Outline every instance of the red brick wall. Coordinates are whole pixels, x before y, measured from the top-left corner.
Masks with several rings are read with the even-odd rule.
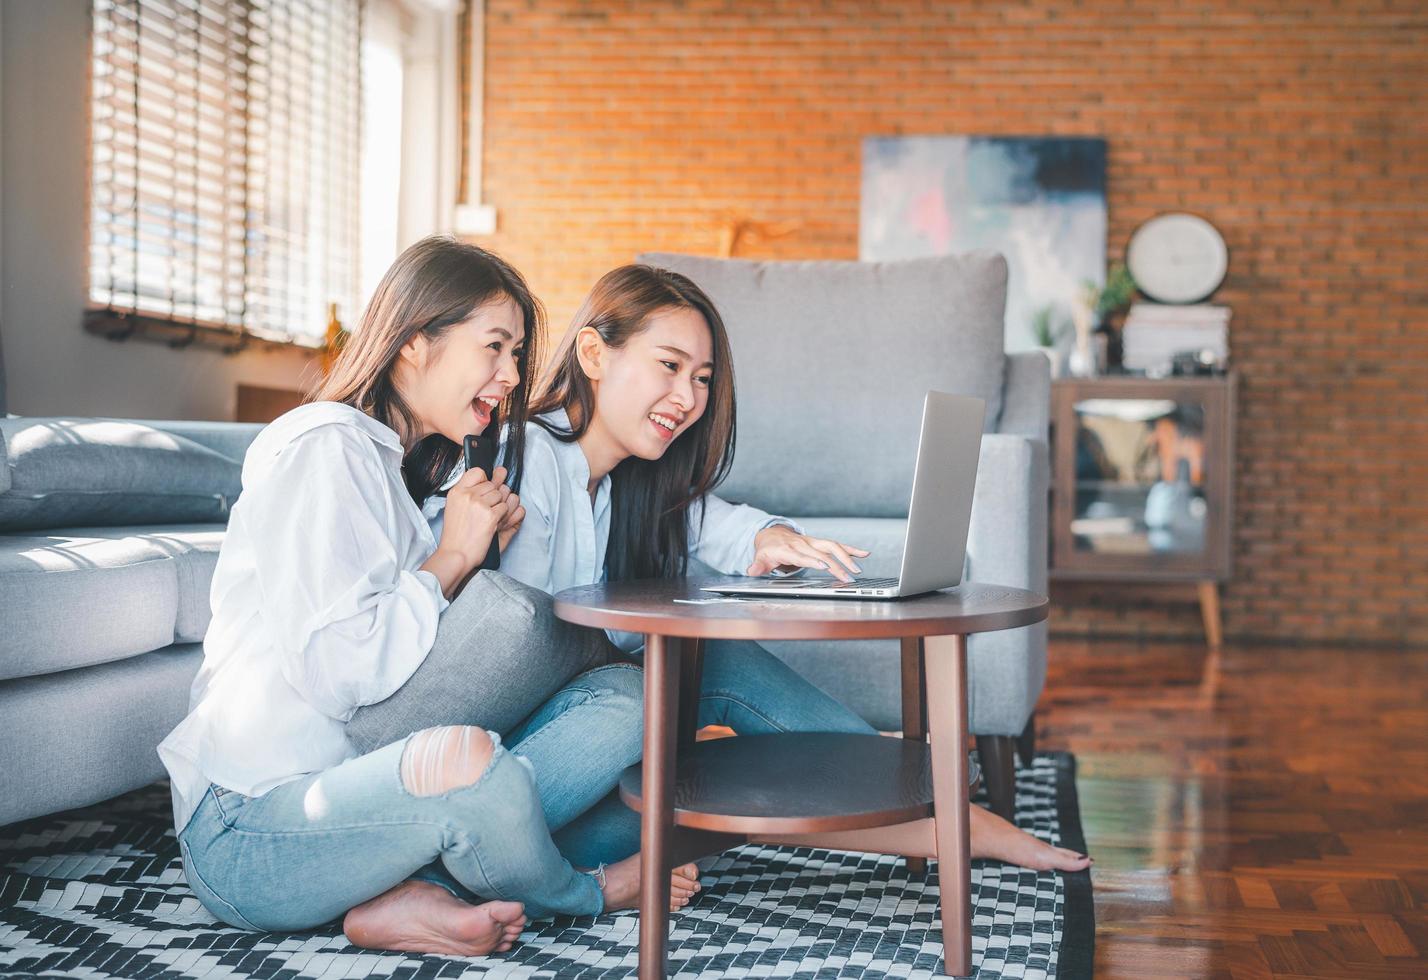
[[[1229,636],[1428,642],[1428,115],[1428,12],[1420,2],[951,2],[814,2],[487,0],[486,197],[499,211],[501,230],[488,241],[528,273],[559,331],[597,276],[648,248],[714,254],[729,216],[798,229],[740,252],[768,258],[856,258],[862,136],[909,134],[1099,135],[1109,140],[1110,250],[1118,257],[1133,227],[1159,211],[1184,209],[1203,214],[1223,231],[1231,249],[1230,277],[1217,298],[1234,306],[1232,345],[1242,377],[1238,439],[1236,577],[1225,592],[1224,613]],[[1052,623],[1060,631],[1092,634],[1201,635],[1193,605],[1062,602]]]

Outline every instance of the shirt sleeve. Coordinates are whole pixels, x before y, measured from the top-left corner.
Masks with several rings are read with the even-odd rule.
[[[279,646],[283,677],[310,703],[329,717],[346,722],[359,706],[382,701],[403,685],[425,658],[434,643],[440,615],[447,605],[438,580],[432,573],[406,568],[413,558],[397,539],[400,519],[388,477],[365,435],[326,425],[303,435],[283,450],[264,479],[244,494],[263,618]]]
[[[743,575],[754,561],[755,537],[759,531],[771,526],[785,525],[802,535],[804,529],[788,518],[774,516],[746,504],[732,504],[711,493],[689,508],[689,538],[691,555],[710,567],[727,574]]]
[[[501,555],[501,572],[522,583],[548,593],[554,593],[555,532],[559,511],[559,468],[550,447],[528,438],[522,465],[520,501],[525,510],[523,522]]]

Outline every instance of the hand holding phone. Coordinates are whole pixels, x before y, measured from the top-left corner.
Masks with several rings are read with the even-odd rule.
[[[494,466],[498,447],[496,436],[483,437],[469,433],[464,439],[463,447],[466,470],[479,469],[489,478],[493,478]],[[497,536],[493,535],[486,557],[474,571],[483,569],[496,570],[500,568],[500,550]]]

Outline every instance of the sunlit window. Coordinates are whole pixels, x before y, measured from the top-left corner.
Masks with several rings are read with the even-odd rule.
[[[153,333],[177,345],[196,340],[238,346],[250,337],[317,346],[327,326],[330,303],[348,324],[355,319],[361,290],[360,223],[364,215],[360,193],[362,134],[362,49],[360,0],[244,0],[95,0],[93,8],[92,152],[89,274],[90,328],[108,334]]]

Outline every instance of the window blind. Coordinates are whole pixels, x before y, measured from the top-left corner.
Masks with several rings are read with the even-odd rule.
[[[359,232],[360,0],[97,0],[93,3],[91,220],[89,267],[90,328],[114,336],[140,330],[157,333],[176,344],[199,339],[240,346],[249,338],[319,346],[334,302],[349,325],[356,318]]]

